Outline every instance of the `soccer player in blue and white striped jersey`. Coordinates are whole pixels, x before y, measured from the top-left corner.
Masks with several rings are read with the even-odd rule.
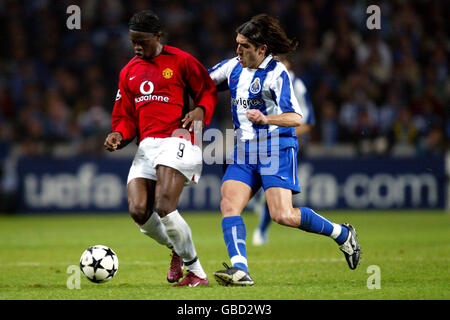
[[[301,125],[303,114],[293,93],[293,86],[285,66],[277,60],[273,59],[273,55],[285,54],[294,51],[298,44],[287,37],[278,20],[266,14],[260,14],[236,29],[237,57],[222,62],[209,70],[211,77],[219,90],[228,88],[230,92],[233,122],[236,136],[236,144],[225,173],[222,179],[221,194],[222,229],[225,242],[232,266],[213,273],[219,284],[227,286],[246,286],[255,284],[249,273],[246,250],[246,227],[240,214],[254,194],[262,187],[265,193],[271,217],[279,224],[302,229],[306,231],[330,236],[338,243],[346,258],[350,268],[355,269],[359,262],[360,250],[354,228],[348,224],[341,225],[333,223],[306,207],[294,208],[292,202],[292,193],[301,192],[297,175],[297,162],[298,142],[294,129]]]
[[[315,115],[311,101],[305,85],[301,79],[297,77],[291,67],[291,63],[287,55],[273,57],[285,65],[289,72],[289,73],[293,87],[293,91],[303,114],[302,122],[301,126],[296,127],[295,132],[296,136],[301,140],[301,137],[307,135],[315,124]],[[255,203],[254,210],[259,214],[259,221],[258,225],[254,231],[252,240],[253,244],[257,246],[262,245],[268,242],[268,229],[272,221],[264,193],[262,193]]]

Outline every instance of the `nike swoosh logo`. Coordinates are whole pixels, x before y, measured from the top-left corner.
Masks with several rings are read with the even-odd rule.
[[[135,78],[137,76],[132,76],[134,77],[130,77],[129,80],[131,80]]]
[[[189,284],[189,287],[194,287],[198,286],[200,282],[196,282],[195,284]]]

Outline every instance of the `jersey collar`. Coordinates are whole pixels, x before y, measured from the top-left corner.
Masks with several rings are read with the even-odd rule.
[[[269,54],[261,63],[258,67],[258,69],[266,69],[266,68],[269,63],[273,58],[273,55],[271,54]]]

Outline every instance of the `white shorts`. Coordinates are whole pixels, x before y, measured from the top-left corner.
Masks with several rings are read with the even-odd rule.
[[[179,171],[186,177],[185,185],[189,185],[198,183],[202,170],[202,152],[199,146],[194,145],[186,139],[174,137],[162,138],[157,138],[147,137],[140,143],[128,175],[127,184],[135,178],[144,178],[157,181],[157,176],[156,169],[158,165],[162,165],[170,167]]]

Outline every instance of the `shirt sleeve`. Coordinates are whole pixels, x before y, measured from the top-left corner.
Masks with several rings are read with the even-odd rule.
[[[211,121],[213,112],[218,100],[218,95],[217,90],[205,67],[196,59],[192,55],[187,55],[185,61],[185,77],[190,88],[195,107],[203,107],[204,111],[204,121],[205,125],[209,125]]]
[[[116,97],[115,103],[112,114],[112,128],[113,132],[119,132],[122,134],[123,140],[132,140],[137,134],[137,119],[133,101],[131,99],[124,79],[126,79],[126,72],[122,70],[119,77],[119,86]]]
[[[224,60],[208,70],[209,74],[217,88],[220,91],[228,90],[229,89],[228,84],[228,78],[231,72],[232,68],[236,65],[238,61],[237,58],[233,58],[235,59],[228,59]]]
[[[270,84],[270,89],[272,93],[274,99],[276,103],[280,108],[283,113],[290,112],[294,112],[298,114],[303,117],[303,113],[301,110],[297,100],[295,96],[292,83],[287,71],[284,67]]]
[[[293,86],[296,98],[303,113],[304,124],[315,125],[315,116],[312,104],[309,95],[305,86],[301,79],[294,76],[293,79]]]

